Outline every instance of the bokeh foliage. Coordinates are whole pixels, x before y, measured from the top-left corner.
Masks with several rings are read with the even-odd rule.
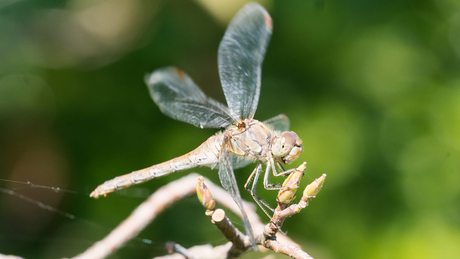
[[[315,258],[458,258],[460,252],[460,2],[452,0],[390,1],[267,1],[261,1],[274,19],[274,31],[263,67],[261,96],[256,118],[262,121],[283,112],[291,118],[291,128],[304,140],[304,152],[294,165],[307,161],[307,171],[301,187],[325,172],[328,176],[322,191],[306,210],[286,221],[284,229]],[[57,187],[73,192],[56,192],[48,188],[35,188],[22,184],[0,181],[0,187],[29,197],[59,210],[51,211],[9,194],[0,193],[0,253],[17,255],[29,258],[53,258],[74,256],[105,235],[128,215],[150,192],[188,172],[178,173],[95,200],[88,198],[89,192],[105,180],[170,159],[191,150],[216,131],[196,128],[170,119],[161,114],[150,98],[143,80],[145,74],[163,66],[174,65],[186,71],[207,94],[224,102],[217,71],[217,48],[229,20],[246,1],[195,1],[99,0],[39,1],[12,0],[0,3],[0,179],[33,183],[37,185]],[[171,207],[135,240],[110,258],[146,258],[161,254],[164,241],[173,240],[187,247],[203,243],[220,244],[225,241],[208,221],[194,196]],[[217,172],[204,167],[194,170],[218,183]],[[241,185],[252,170],[251,166],[235,172]],[[259,195],[273,202],[277,193],[265,191],[260,185]],[[252,199],[244,191],[244,199]]]

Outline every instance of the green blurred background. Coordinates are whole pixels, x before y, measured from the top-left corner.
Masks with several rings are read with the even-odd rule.
[[[256,119],[264,120],[283,112],[291,118],[291,127],[304,141],[304,152],[291,168],[307,160],[307,170],[301,188],[325,172],[328,176],[322,191],[301,214],[289,218],[282,228],[314,258],[460,258],[460,2],[456,0],[388,1],[335,1],[323,0],[295,1],[261,1],[274,19],[274,31],[263,66],[262,89]],[[98,185],[108,179],[167,160],[190,151],[217,131],[210,129],[202,130],[163,116],[151,100],[143,80],[145,74],[163,66],[175,65],[186,71],[207,94],[225,103],[217,72],[217,48],[230,19],[247,1],[59,0],[2,0],[0,8],[0,188],[0,253],[33,258],[73,257],[106,235],[151,193],[163,185],[195,170],[218,184],[217,171],[201,168],[178,173],[118,192],[97,200],[89,198],[89,193]],[[109,258],[147,258],[163,254],[163,243],[172,239],[185,247],[209,243],[215,246],[226,242],[210,222],[194,196],[172,206],[134,240]],[[254,166],[235,171],[241,186]],[[273,201],[277,193],[264,191],[260,184],[258,192],[266,201]],[[17,195],[29,197],[55,209],[45,209]],[[37,185],[65,189],[60,191],[23,184],[29,182]],[[263,254],[247,253],[246,258],[267,256]],[[13,190],[17,196],[6,194],[5,190]],[[250,195],[244,191],[243,198],[251,200]],[[269,220],[259,211],[264,222]]]

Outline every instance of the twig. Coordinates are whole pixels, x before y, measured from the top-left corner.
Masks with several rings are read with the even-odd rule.
[[[194,195],[196,191],[196,179],[199,175],[192,173],[164,186],[159,189],[133,211],[129,217],[125,220],[103,239],[94,244],[84,252],[74,257],[76,259],[84,259],[89,258],[93,259],[104,258],[117,250],[127,242],[134,237],[156,218],[163,210],[178,200],[190,195]],[[206,179],[207,183],[213,191],[215,199],[221,204],[229,209],[237,215],[241,213],[231,197],[225,190]],[[256,233],[262,233],[264,226],[255,211],[255,207],[250,202],[242,201],[245,208],[249,219]],[[193,251],[198,251],[201,249],[196,249]],[[204,246],[200,246],[202,250]],[[213,249],[219,250],[217,247]]]
[[[138,233],[142,230],[153,220],[167,207],[176,201],[184,197],[195,193],[195,187],[194,183],[197,176],[196,174],[189,174],[189,175],[168,184],[159,189],[133,211],[131,215],[118,226],[108,235],[100,241],[94,244],[84,252],[73,258],[78,259],[93,259],[104,258],[106,257],[118,249],[129,240],[138,235]]]
[[[284,243],[277,240],[277,234],[286,218],[300,212],[304,208],[308,205],[308,201],[314,198],[321,188],[327,175],[323,175],[305,188],[303,195],[299,204],[289,205],[295,198],[295,194],[306,166],[305,162],[287,177],[278,195],[278,205],[274,213],[272,220],[266,225],[262,234],[256,236],[256,242],[265,247],[278,253],[284,254],[294,258],[305,259],[314,259],[304,251],[296,244],[292,242],[288,242]],[[250,250],[252,246],[248,238],[237,229],[231,223],[227,218],[224,211],[220,209],[215,210],[215,201],[209,190],[204,183],[204,178],[200,176],[197,180],[197,192],[199,200],[206,209],[206,215],[210,216],[213,222],[221,231],[226,238],[232,243],[232,247],[227,252],[226,258],[236,258],[246,251]],[[221,258],[219,257],[211,257],[214,258]]]
[[[193,194],[197,191],[195,180],[199,175],[190,173],[189,175],[168,184],[159,189],[133,211],[131,215],[102,240],[96,243],[81,254],[74,257],[79,259],[86,258],[97,259],[106,257],[118,249],[135,236],[158,216],[164,209],[183,197]],[[307,205],[308,201],[316,196],[307,190],[313,183],[306,188],[300,203],[286,207],[293,199],[288,199],[289,203],[284,203],[280,197],[294,196],[296,187],[288,186],[293,183],[286,180],[283,195],[279,194],[278,206],[271,222],[264,226],[255,212],[254,204],[242,201],[255,234],[257,243],[271,250],[296,258],[311,258],[308,254],[301,250],[299,245],[286,236],[277,234],[285,218],[297,213]],[[181,258],[185,255],[189,258],[229,258],[238,256],[252,247],[248,237],[235,228],[227,218],[224,210],[214,210],[214,206],[208,200],[204,202],[213,208],[208,208],[206,214],[211,217],[213,222],[230,242],[221,246],[213,247],[209,245],[192,247],[187,249],[180,247],[181,255],[175,254],[168,255],[160,258]],[[241,217],[240,211],[229,194],[220,187],[207,180],[206,181],[213,193],[212,198]],[[317,192],[325,178],[324,174],[321,181],[315,180]],[[177,252],[179,245],[174,244],[172,252]],[[298,171],[303,173],[304,165],[299,167]],[[288,178],[294,178],[292,173]],[[296,184],[301,179],[298,177]],[[202,182],[204,178],[199,176]]]
[[[232,242],[229,242],[223,245],[214,247],[208,244],[206,245],[195,246],[187,249],[189,257],[192,258],[211,258],[216,259],[223,258],[221,259],[227,258],[227,254],[229,250],[230,250],[232,246]],[[166,255],[164,256],[156,257],[153,259],[184,259],[183,255],[179,253],[175,253],[173,254]]]
[[[8,255],[0,254],[0,259],[24,259],[21,257],[12,255]]]
[[[187,249],[176,243],[171,241],[166,243],[165,247],[168,253],[172,254],[173,253],[178,253],[182,255],[187,258],[192,258]]]

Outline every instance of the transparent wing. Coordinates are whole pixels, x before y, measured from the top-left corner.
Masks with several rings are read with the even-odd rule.
[[[263,7],[255,3],[250,3],[245,6],[235,17],[231,22],[220,44],[218,52],[218,65],[221,82],[227,103],[234,117],[237,116],[241,119],[250,118],[254,117],[258,102],[260,93],[261,67],[266,50],[272,31],[272,21],[269,15]]]
[[[255,162],[254,161],[253,159],[248,159],[247,157],[236,155],[231,153],[230,155],[232,159],[233,169],[237,169],[245,167],[250,164]]]
[[[232,158],[228,149],[228,142],[224,141],[224,145],[219,155],[219,177],[222,185],[232,197],[242,213],[243,223],[246,233],[251,241],[254,250],[257,251],[257,246],[255,241],[253,232],[246,213],[242,205],[242,199],[238,187],[234,174],[232,165],[233,163]]]
[[[262,123],[269,125],[275,130],[282,132],[287,131],[289,131],[290,123],[289,118],[284,114],[280,114],[265,121]]]
[[[201,128],[222,128],[237,123],[230,116],[230,112],[228,107],[206,96],[195,84],[187,74],[177,68],[171,67],[155,70],[151,75],[147,75],[145,80],[152,98],[164,114],[174,119],[181,121],[186,122]]]

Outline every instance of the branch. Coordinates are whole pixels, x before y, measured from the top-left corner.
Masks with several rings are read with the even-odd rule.
[[[208,245],[194,247],[186,249],[172,242],[167,243],[170,253],[176,253],[157,258],[199,258],[230,258],[239,257],[242,253],[253,249],[248,237],[235,228],[225,215],[225,211],[221,209],[215,209],[215,200],[241,217],[241,212],[229,194],[220,187],[207,180],[208,184],[213,191],[213,196],[204,183],[205,178],[196,174],[189,175],[168,184],[159,189],[133,211],[131,215],[102,240],[94,244],[84,252],[74,257],[79,259],[86,258],[97,259],[106,257],[121,247],[128,241],[136,236],[164,210],[178,200],[196,192],[201,202],[206,209],[206,215],[210,217],[213,224],[217,226],[229,241],[227,244],[215,247]],[[242,201],[255,234],[257,243],[268,249],[296,258],[312,258],[300,248],[300,246],[284,235],[279,235],[279,229],[286,218],[299,212],[307,206],[309,200],[315,197],[325,179],[325,175],[317,179],[304,190],[303,196],[299,204],[288,206],[295,196],[295,191],[305,168],[305,162],[286,179],[278,195],[278,204],[272,220],[266,225],[263,224],[255,211],[255,206],[250,202]],[[195,185],[195,180],[198,176],[198,181]]]
[[[23,258],[18,256],[12,255],[8,255],[0,254],[0,259],[23,259]]]
[[[288,206],[294,200],[296,191],[299,186],[300,181],[306,166],[305,162],[286,178],[278,195],[278,205],[275,211],[272,219],[264,228],[263,234],[256,235],[256,243],[276,252],[290,256],[294,258],[307,258],[312,259],[312,257],[305,252],[296,244],[286,237],[280,238],[283,242],[277,241],[277,234],[285,219],[299,212],[308,205],[308,203],[320,190],[325,179],[326,175],[324,174],[305,188],[300,203]],[[215,210],[215,202],[209,190],[203,182],[205,178],[199,177],[197,181],[197,192],[199,200],[206,209],[206,215],[210,216],[213,223],[220,229],[223,234],[233,245],[228,251],[226,258],[235,258],[252,248],[249,238],[234,227],[225,215],[224,211],[220,209]],[[185,256],[188,257],[185,253],[181,253]],[[211,257],[215,259],[221,257]]]
[[[122,246],[128,241],[136,236],[162,212],[166,208],[178,200],[195,192],[195,187],[194,183],[197,176],[196,174],[189,174],[189,175],[168,184],[159,189],[133,211],[131,215],[118,226],[108,235],[100,241],[94,244],[84,252],[73,258],[78,259],[95,259],[104,258],[120,248]]]

